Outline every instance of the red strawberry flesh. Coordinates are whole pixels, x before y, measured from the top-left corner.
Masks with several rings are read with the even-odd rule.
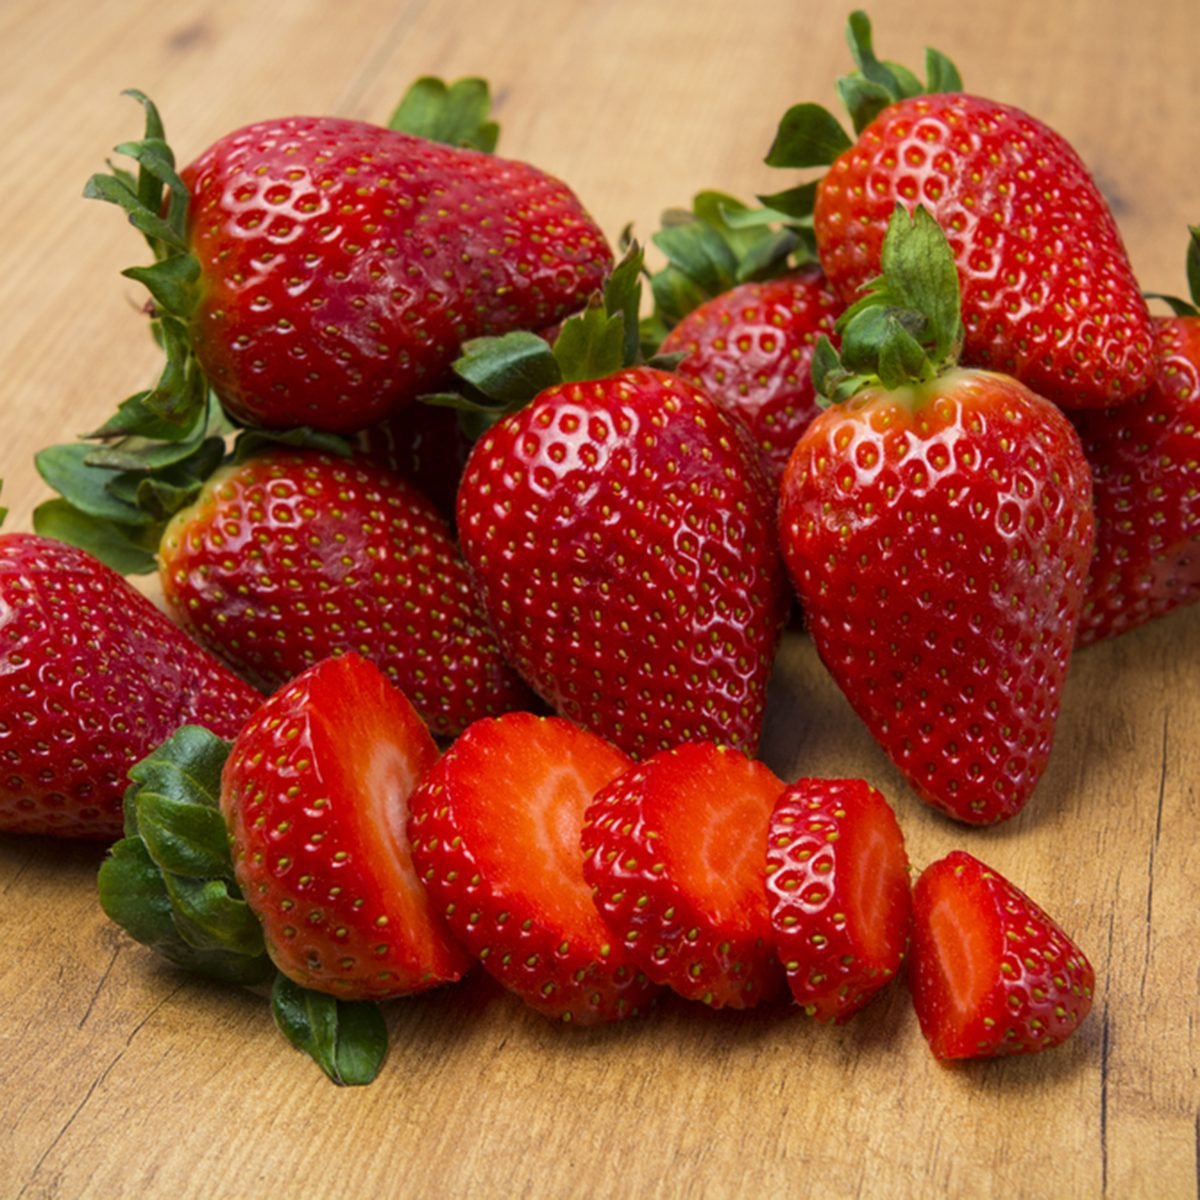
[[[406,832],[409,795],[437,757],[436,745],[413,708],[374,666],[354,654],[321,662],[271,697],[237,738],[222,777],[222,807],[231,831],[236,878],[263,925],[268,951],[281,972],[304,986],[348,998],[381,998],[407,994],[461,977],[469,961],[446,933],[415,873]]]

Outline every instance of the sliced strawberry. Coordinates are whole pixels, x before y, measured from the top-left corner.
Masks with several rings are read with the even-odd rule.
[[[583,1025],[631,1016],[649,1001],[654,989],[614,940],[594,908],[583,876],[580,833],[586,809],[596,791],[627,767],[629,758],[603,740],[563,719],[514,713],[473,723],[438,763],[412,797],[410,827],[414,858],[426,887],[453,932],[499,982],[544,1014]]]
[[[1036,1052],[1057,1045],[1078,1027],[1093,1003],[1094,970],[1082,951],[1035,902],[990,868],[964,851],[956,851],[926,868],[915,885],[912,953],[909,965],[909,982],[920,1026],[935,1056],[943,1060]]]
[[[384,998],[418,991],[461,977],[470,962],[436,917],[413,867],[406,832],[408,799],[419,778],[438,757],[431,736],[411,705],[377,668],[353,653],[318,663],[267,700],[237,738],[223,773],[221,805],[231,832],[236,880],[263,926],[267,949],[280,971],[303,986],[349,998]]]
[[[878,790],[858,779],[800,779],[779,796],[771,816],[767,855],[768,899],[778,954],[786,969],[793,996],[816,1020],[841,1023],[863,1007],[898,971],[906,952],[911,922],[911,894],[903,836],[890,805]]]
[[[596,795],[583,829],[584,870],[600,912],[650,979],[713,1007],[748,1008],[783,992],[784,976],[776,958],[763,881],[763,852],[772,805],[784,785],[766,766],[732,749],[704,741],[661,752],[620,776]]]

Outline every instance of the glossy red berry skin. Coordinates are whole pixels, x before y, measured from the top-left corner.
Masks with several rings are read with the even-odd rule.
[[[898,201],[911,211],[922,204],[945,231],[959,268],[965,338],[961,363],[1005,372],[1066,409],[1100,407],[1131,400],[1145,390],[1153,376],[1151,320],[1113,217],[1085,165],[1064,138],[1019,109],[959,92],[909,98],[887,106],[830,168],[818,190],[813,220],[821,263],[845,303],[853,302],[862,286],[879,274],[881,249],[891,215]]]
[[[768,680],[788,598],[773,524],[775,505],[745,431],[695,386],[662,371],[634,367],[600,380],[555,386],[492,428],[473,449],[459,494],[458,526],[461,545],[495,634],[508,660],[554,709],[639,758],[687,740],[715,740],[754,752],[760,735]]]
[[[263,698],[191,639],[121,576],[80,549],[35,534],[0,533],[0,831],[108,841],[119,839],[123,830],[122,802],[129,769],[183,724],[200,724],[226,739],[234,737]]]
[[[874,736],[921,797],[944,812],[971,824],[989,824],[1014,816],[1027,801],[1049,758],[1093,544],[1090,473],[1074,430],[1060,410],[1010,378],[987,372],[956,370],[931,383],[893,393],[871,388],[818,416],[796,446],[783,482],[780,519],[782,551],[821,659]]]
[[[1093,472],[1097,536],[1078,639],[1084,645],[1126,632],[1200,599],[1200,317],[1175,317],[1156,320],[1157,370],[1153,386],[1143,398],[1119,408],[1072,415]]]
[[[230,414],[243,423],[271,427],[309,426],[351,433],[374,423],[439,383],[465,339],[523,328],[541,328],[579,308],[601,282],[613,259],[601,232],[566,186],[531,166],[467,149],[450,147],[357,121],[333,118],[294,117],[249,125],[220,139],[181,173],[191,193],[188,240],[200,265],[199,298],[190,333],[199,362]]]

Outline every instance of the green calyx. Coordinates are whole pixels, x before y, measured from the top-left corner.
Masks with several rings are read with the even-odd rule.
[[[1200,226],[1189,226],[1189,238],[1186,256],[1186,276],[1188,285],[1189,299],[1157,293],[1147,293],[1147,298],[1161,300],[1168,305],[1176,316],[1200,317]]]
[[[475,149],[487,153],[495,151],[500,131],[497,123],[490,119],[491,98],[487,81],[476,77],[467,77],[449,84],[436,77],[422,77],[414,82],[393,112],[388,124],[390,129],[456,147]]]
[[[584,311],[566,320],[553,343],[529,331],[514,331],[502,336],[478,338],[467,342],[452,367],[461,382],[459,391],[422,395],[422,403],[457,409],[468,432],[476,435],[506,415],[524,407],[542,391],[562,383],[598,379],[643,361],[638,322],[644,253],[633,243],[606,281],[603,291],[594,295]],[[650,359],[648,365],[665,366],[665,361]]]
[[[387,1028],[375,1004],[349,1003],[303,988],[279,975],[266,952],[261,926],[241,894],[234,875],[227,828],[219,806],[221,772],[231,745],[199,726],[184,726],[129,771],[131,783],[124,796],[125,836],[112,847],[98,874],[98,891],[103,912],[136,939],[178,967],[224,982],[249,987],[273,982],[272,1005],[277,1025],[291,1042],[308,1053],[337,1084],[364,1084],[375,1077],[387,1050]]]
[[[890,390],[931,381],[957,363],[963,339],[959,283],[954,255],[940,226],[922,206],[911,215],[899,203],[893,212],[882,249],[881,275],[865,287],[863,296],[843,313],[836,326],[841,348],[836,351],[828,338],[822,336],[814,352],[812,371],[816,392],[831,402],[843,401],[867,386],[881,386]]]
[[[667,265],[649,278],[655,311],[641,322],[641,339],[644,352],[652,354],[672,327],[702,303],[740,284],[774,277],[816,258],[809,214],[794,220],[789,212],[789,193],[763,198],[765,207],[753,208],[731,196],[715,191],[697,193],[691,209],[669,209],[662,214],[660,229],[650,238],[667,259]]]
[[[926,79],[924,84],[911,70],[899,64],[879,60],[874,53],[870,20],[861,9],[850,14],[847,26],[847,41],[857,69],[837,80],[838,93],[858,135],[886,106],[915,95],[962,91],[962,79],[956,67],[942,52],[926,49]],[[814,103],[801,103],[790,108],[783,116],[765,161],[768,165],[790,169],[828,166],[854,143],[831,112]]]

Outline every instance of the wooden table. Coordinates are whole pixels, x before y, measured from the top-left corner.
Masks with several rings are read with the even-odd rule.
[[[1076,658],[1052,764],[1027,812],[998,830],[973,832],[942,820],[916,802],[862,729],[802,638],[790,635],[781,655],[763,755],[782,774],[865,774],[894,799],[917,867],[959,845],[986,859],[1045,904],[1077,936],[1098,969],[1096,1008],[1074,1041],[1046,1056],[944,1069],[927,1052],[901,987],[842,1029],[819,1028],[797,1013],[717,1014],[670,1001],[643,1020],[604,1030],[557,1029],[482,979],[390,1008],[393,1049],[380,1079],[368,1089],[337,1090],[277,1035],[261,998],[177,975],[105,920],[94,899],[98,849],[0,837],[0,1196],[467,1196],[957,1195],[966,1197],[1195,1196],[1200,1118],[1200,988],[1197,948],[1200,612],[1192,610]],[[612,236],[629,220],[646,236],[661,209],[714,184],[746,196],[785,185],[761,164],[779,112],[799,98],[834,102],[833,79],[847,67],[840,9],[817,0],[761,0],[741,11],[725,2],[435,0],[306,2],[6,0],[0,11],[5,83],[0,98],[0,469],[14,529],[47,494],[30,465],[35,448],[95,426],[118,399],[150,381],[157,357],[138,312],[140,290],[116,274],[144,249],[114,211],[80,200],[81,186],[112,145],[139,132],[140,112],[117,92],[135,84],[156,98],[183,159],[232,127],[260,117],[310,111],[384,120],[406,83],[420,73],[489,75],[499,99],[503,149],[568,179]],[[1194,0],[1144,0],[1133,16],[1124,0],[1060,6],[1029,0],[986,6],[939,0],[895,0],[876,11],[876,44],[885,56],[918,65],[927,40],[953,54],[973,88],[1030,109],[1071,138],[1112,200],[1145,287],[1182,292],[1185,223],[1198,220]]]

